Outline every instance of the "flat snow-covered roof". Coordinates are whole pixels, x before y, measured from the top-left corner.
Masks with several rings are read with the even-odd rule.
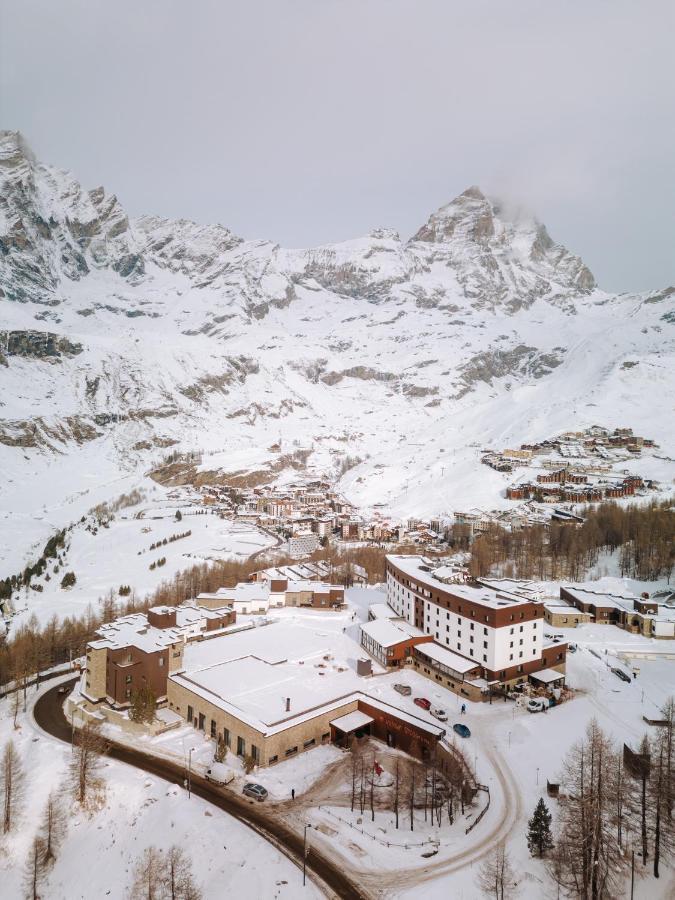
[[[400,618],[379,618],[361,625],[361,630],[380,646],[385,647],[391,647],[415,637],[427,637],[424,632]]]
[[[331,721],[329,724],[337,728],[344,733],[350,733],[373,722],[373,718],[360,711],[356,710]]]
[[[420,653],[453,670],[461,673],[465,673],[480,666],[480,663],[462,656],[447,649],[436,643],[425,643],[418,646],[417,649]]]
[[[444,591],[456,597],[493,609],[499,609],[507,607],[514,607],[534,602],[533,600],[504,591],[496,591],[487,587],[462,584],[447,584],[434,577],[434,568],[439,568],[438,564],[434,565],[432,561],[420,556],[398,555],[387,555],[387,560],[392,563],[395,567],[417,583],[433,591]]]

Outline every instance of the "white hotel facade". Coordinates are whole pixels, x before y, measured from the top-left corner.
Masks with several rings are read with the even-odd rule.
[[[543,670],[553,670],[560,674],[565,671],[566,643],[548,643],[544,637],[544,604],[532,599],[478,585],[447,584],[434,577],[434,562],[418,556],[388,555],[386,561],[386,582],[387,602],[396,614],[434,638],[436,644],[447,651],[448,668],[461,669],[453,661],[473,664],[481,669],[481,677],[489,683],[512,684],[524,681],[530,676]]]

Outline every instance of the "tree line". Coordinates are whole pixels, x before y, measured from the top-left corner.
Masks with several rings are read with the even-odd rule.
[[[672,537],[675,532],[675,510],[670,501],[654,501],[647,505],[604,503],[588,510],[581,526],[551,522],[550,526],[537,525],[517,530],[508,530],[494,524],[483,534],[477,536],[471,546],[470,572],[476,577],[487,576],[496,568],[506,577],[533,578],[541,580],[582,580],[589,568],[596,564],[601,552],[617,552],[621,576],[646,581],[671,578],[675,561],[675,546]],[[453,528],[453,540],[462,543],[461,525]]]
[[[100,626],[120,616],[145,611],[155,605],[178,605],[195,597],[201,592],[214,592],[221,587],[230,587],[241,581],[246,581],[253,572],[264,568],[298,562],[290,557],[261,555],[242,560],[228,559],[194,565],[165,580],[150,594],[141,599],[133,588],[124,585],[124,590],[111,590],[94,605],[90,605],[84,614],[60,619],[56,614],[42,627],[34,615],[26,622],[17,627],[10,636],[0,637],[0,686],[14,681],[24,692],[37,673],[68,662],[84,655],[88,641],[92,640]],[[350,585],[354,564],[364,566],[370,582],[383,580],[385,549],[363,546],[341,553],[332,548],[328,552],[318,551],[312,556],[313,560],[326,559],[341,570],[340,579]]]

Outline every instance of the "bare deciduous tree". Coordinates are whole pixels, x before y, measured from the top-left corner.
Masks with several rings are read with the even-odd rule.
[[[75,750],[71,765],[71,778],[74,795],[80,804],[84,805],[90,797],[91,793],[101,786],[101,780],[99,775],[102,755],[107,751],[107,746],[98,726],[90,722],[86,722],[84,726],[75,732]]]
[[[23,782],[23,771],[18,753],[12,740],[9,740],[5,746],[2,759],[2,767],[0,773],[0,782],[2,789],[3,813],[3,833],[8,833],[12,829],[22,796]]]
[[[62,807],[56,794],[52,791],[49,795],[43,813],[40,834],[44,850],[43,860],[45,864],[53,863],[66,829],[66,818]]]
[[[39,900],[40,896],[39,892],[40,884],[44,875],[44,846],[41,837],[36,835],[30,845],[29,852],[26,861],[24,872],[24,881],[25,895],[28,900]]]
[[[612,895],[619,884],[626,863],[617,840],[617,811],[623,804],[617,804],[616,792],[618,753],[596,721],[592,719],[587,728],[585,737],[571,748],[563,763],[563,779],[568,795],[565,804],[561,806],[556,846],[552,858],[551,872],[556,881],[563,887],[584,900],[595,900]]]
[[[134,869],[134,879],[131,891],[131,900],[161,900],[164,893],[164,868],[160,852],[156,847],[151,845],[146,850]]]
[[[201,900],[201,892],[195,883],[190,859],[182,849],[174,844],[165,855],[155,846],[148,847],[134,869],[134,879],[130,894],[131,900]]]
[[[504,841],[496,846],[480,867],[477,878],[478,885],[483,893],[498,900],[505,900],[512,895],[516,885],[515,876]]]
[[[170,900],[200,900],[201,893],[194,882],[191,861],[180,847],[175,845],[170,848],[166,858],[162,882],[166,897]]]

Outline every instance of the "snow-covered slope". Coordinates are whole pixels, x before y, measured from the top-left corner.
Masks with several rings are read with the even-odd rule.
[[[5,527],[12,528],[17,513],[33,516],[44,508],[55,518],[71,519],[63,501],[79,494],[92,501],[158,460],[168,447],[205,449],[225,472],[274,456],[267,448],[281,438],[284,451],[311,448],[310,465],[334,472],[345,455],[363,460],[342,482],[355,502],[384,502],[401,513],[431,512],[464,502],[475,503],[492,490],[492,473],[477,469],[477,447],[541,438],[555,430],[592,424],[628,425],[668,445],[674,394],[673,339],[674,289],[646,295],[611,295],[599,289],[583,261],[553,241],[541,223],[505,210],[474,187],[434,213],[410,241],[384,228],[352,241],[305,250],[288,250],[268,241],[244,241],[222,226],[146,217],[130,221],[115,197],[98,188],[85,192],[72,176],[36,162],[18,133],[0,135],[0,461]]]

